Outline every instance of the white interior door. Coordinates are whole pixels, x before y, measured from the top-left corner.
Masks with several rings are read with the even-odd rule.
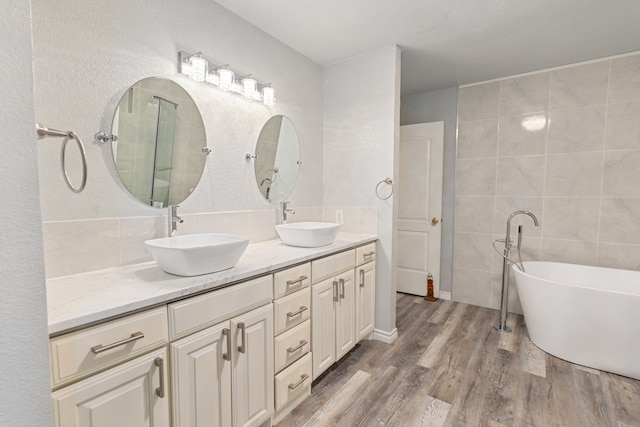
[[[443,144],[444,122],[400,126],[400,160],[399,181],[397,187],[399,200],[397,238],[398,245],[397,270],[397,291],[417,295],[426,295],[427,273],[433,274],[435,297],[439,296],[442,193],[443,167]]]

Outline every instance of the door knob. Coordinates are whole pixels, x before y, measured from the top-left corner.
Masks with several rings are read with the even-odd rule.
[[[432,222],[433,225],[438,224],[441,220],[441,219],[437,217],[433,217],[431,222]]]

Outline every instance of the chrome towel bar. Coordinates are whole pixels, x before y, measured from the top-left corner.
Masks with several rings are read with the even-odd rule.
[[[78,136],[74,133],[70,131],[65,132],[49,128],[39,123],[36,123],[36,131],[37,139],[43,139],[49,137],[60,137],[64,138],[62,144],[60,156],[61,167],[65,183],[70,190],[75,193],[79,193],[83,191],[85,187],[87,178],[87,166],[84,145]],[[82,179],[80,184],[78,187],[74,187],[70,181],[66,168],[65,159],[66,147],[69,140],[73,139],[76,143],[80,152],[82,165]]]

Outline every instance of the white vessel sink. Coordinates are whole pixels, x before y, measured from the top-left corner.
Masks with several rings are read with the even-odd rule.
[[[298,222],[296,223],[291,223],[276,225],[276,231],[284,243],[291,246],[304,247],[316,247],[328,245],[334,241],[339,229],[343,224],[319,222]]]
[[[194,276],[216,272],[234,267],[248,246],[249,239],[241,236],[226,234],[208,233],[176,236],[149,240],[144,242],[150,251],[154,259],[165,272],[180,276]]]

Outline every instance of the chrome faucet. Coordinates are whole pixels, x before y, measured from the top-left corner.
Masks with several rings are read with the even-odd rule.
[[[184,220],[179,216],[177,214],[177,209],[180,205],[170,205],[168,208],[168,233],[169,237],[177,236],[177,223],[183,223]]]
[[[295,214],[295,210],[292,209],[287,207],[290,202],[283,201],[281,204],[282,217],[281,218],[283,224],[287,223],[287,215],[288,213]]]
[[[511,222],[512,218],[518,215],[528,215],[533,221],[536,227],[539,226],[538,218],[531,212],[524,210],[516,210],[509,215],[506,228],[505,245],[502,255],[504,259],[503,264],[502,291],[501,299],[500,318],[498,322],[494,326],[494,328],[502,332],[511,332],[511,328],[506,325],[508,298],[509,276],[509,264],[512,263],[518,265],[518,264],[510,259],[510,253],[512,245],[510,237]],[[517,246],[520,263],[519,265],[522,271],[524,271],[520,255],[520,251],[522,238],[522,226],[518,226],[518,242]],[[501,240],[494,241],[494,247],[495,249],[495,244]]]

